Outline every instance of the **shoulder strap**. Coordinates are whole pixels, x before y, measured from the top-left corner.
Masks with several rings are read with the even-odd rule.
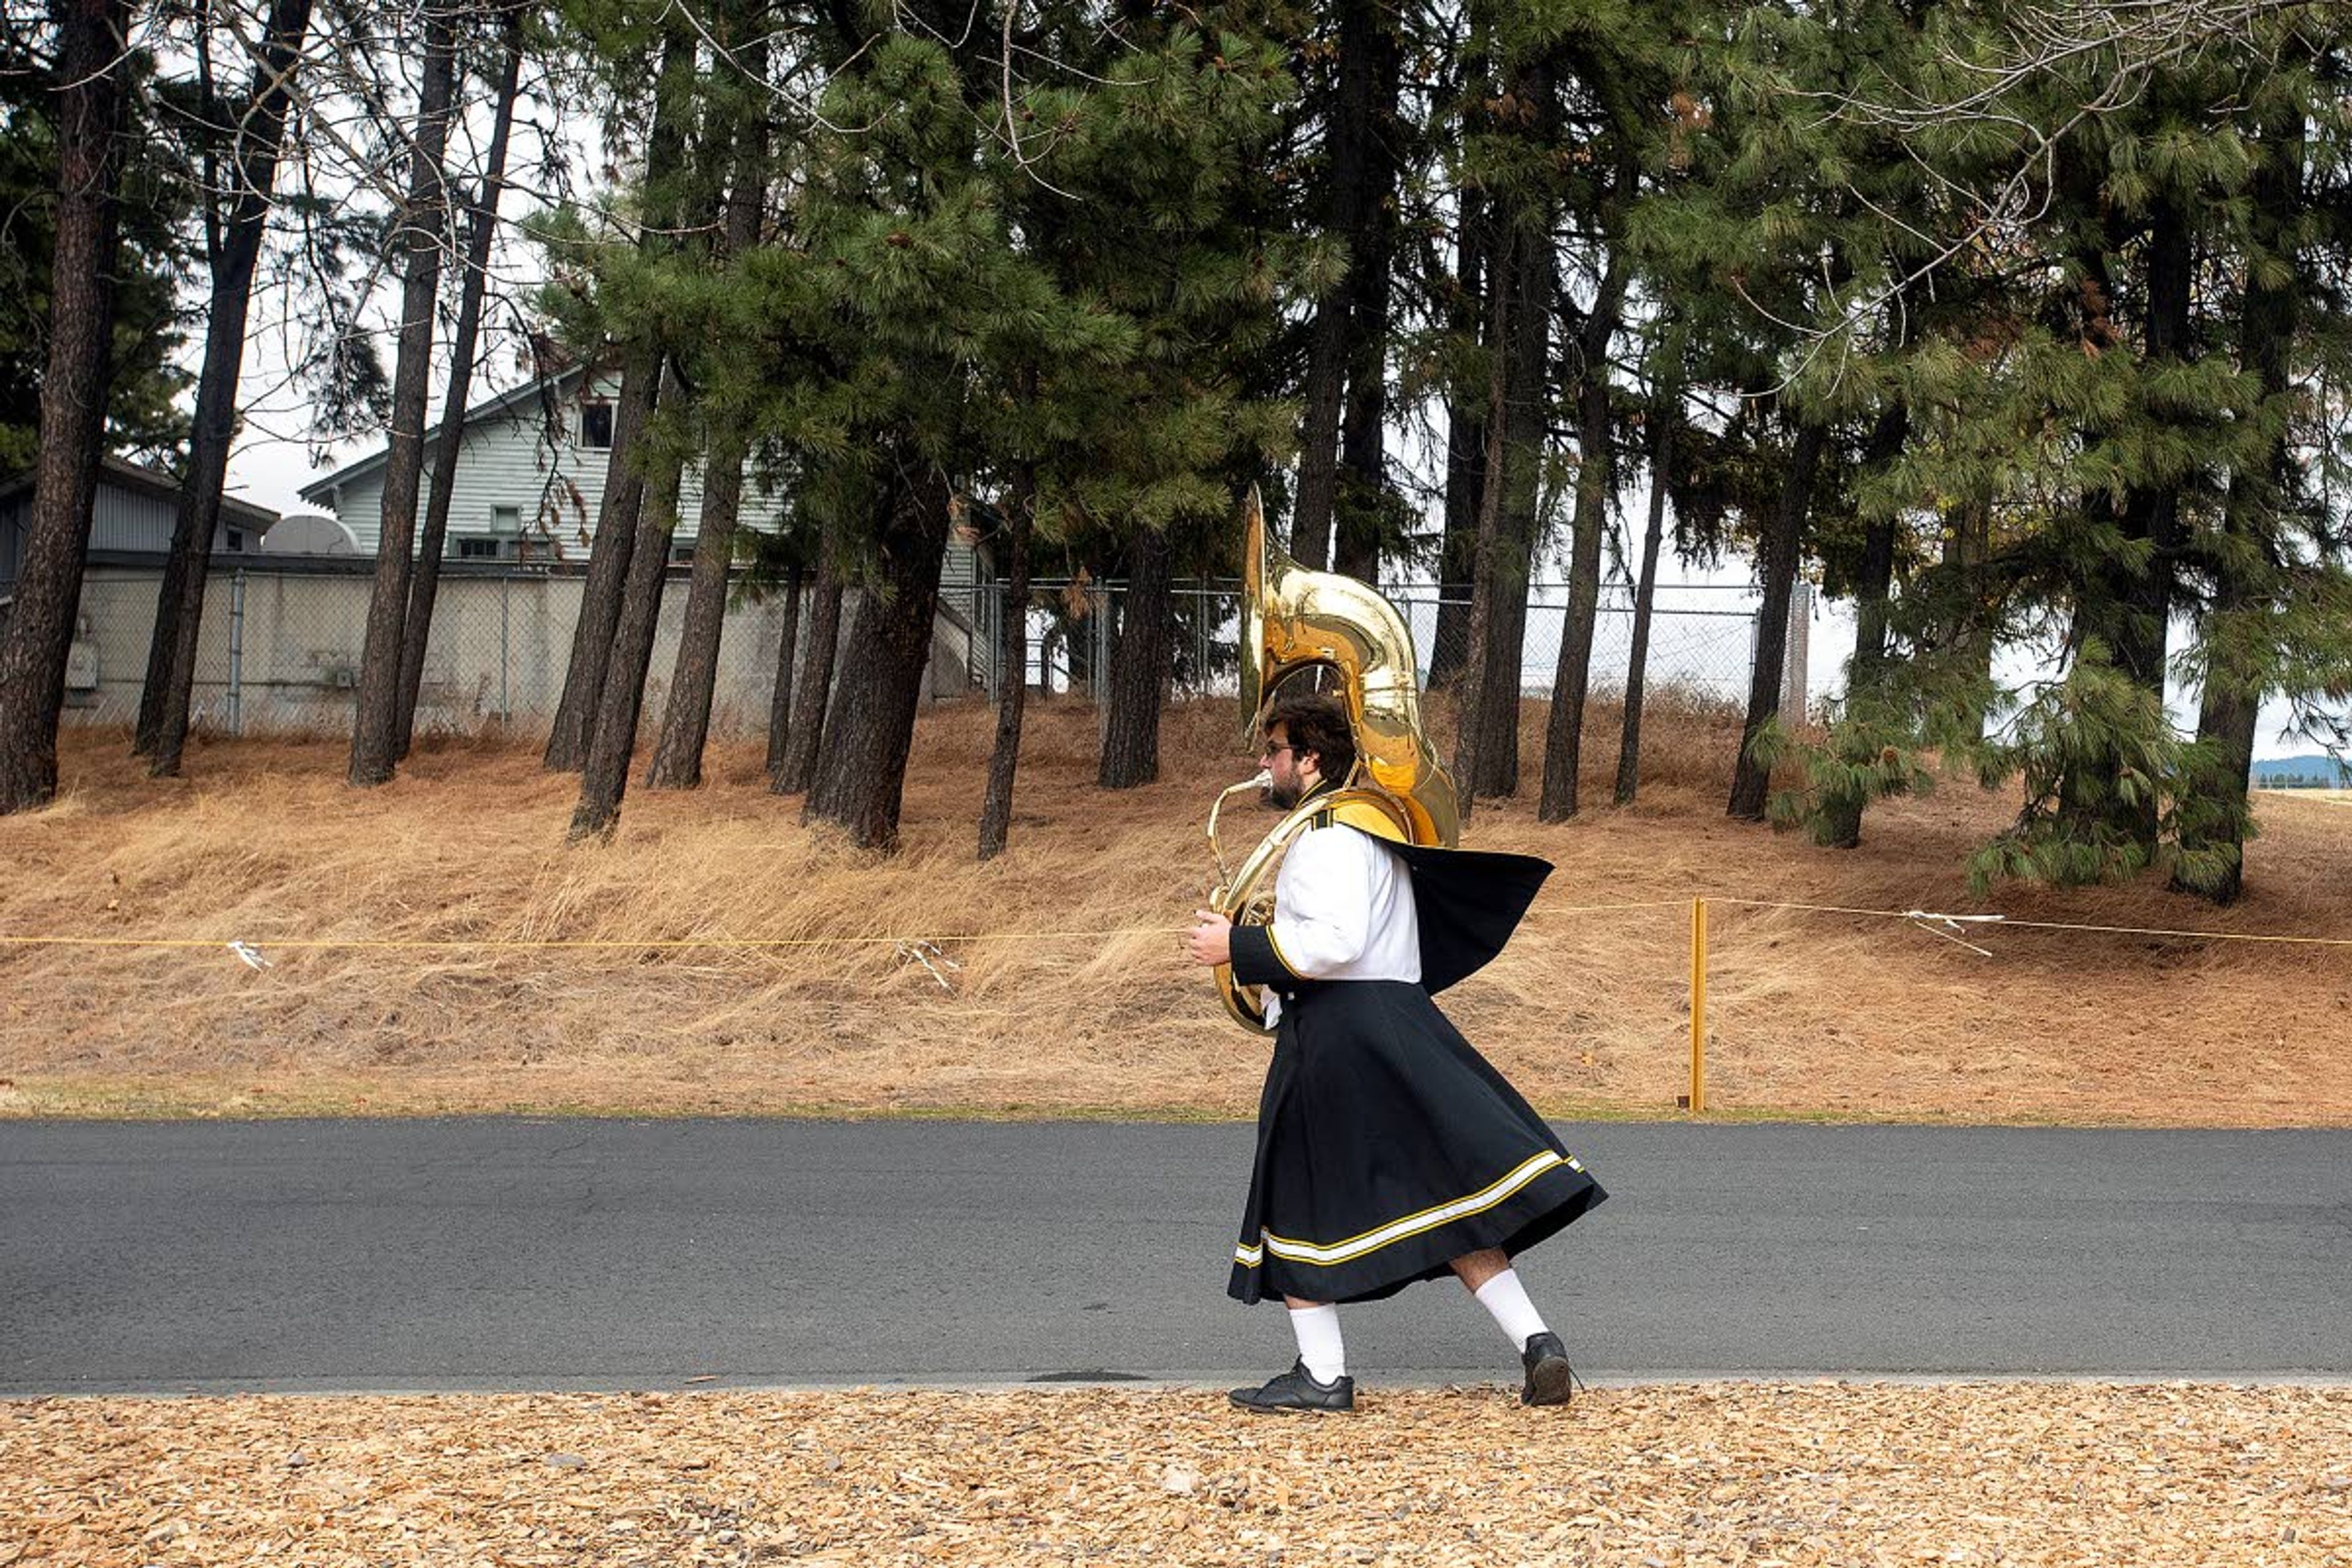
[[[1405,835],[1391,816],[1376,805],[1361,800],[1342,801],[1318,816],[1317,826],[1328,825],[1326,819],[1357,829],[1371,837],[1391,843],[1401,844],[1406,842]]]

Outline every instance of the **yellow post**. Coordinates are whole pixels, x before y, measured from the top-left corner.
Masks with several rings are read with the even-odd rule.
[[[1692,915],[1690,1012],[1691,1016],[1689,1109],[1694,1115],[1705,1113],[1705,1045],[1706,1030],[1706,993],[1707,920],[1706,900],[1694,899]]]

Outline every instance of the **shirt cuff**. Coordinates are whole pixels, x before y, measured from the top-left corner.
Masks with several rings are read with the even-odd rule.
[[[1232,973],[1237,983],[1255,985],[1278,984],[1305,978],[1285,963],[1269,925],[1235,925],[1231,931]]]

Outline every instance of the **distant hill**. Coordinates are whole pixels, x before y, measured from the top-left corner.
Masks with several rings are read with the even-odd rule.
[[[2260,760],[2252,765],[2252,783],[2256,787],[2311,787],[2352,788],[2352,769],[2322,753],[2293,757]]]

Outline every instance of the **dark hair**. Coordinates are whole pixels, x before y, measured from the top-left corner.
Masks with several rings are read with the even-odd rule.
[[[1357,748],[1347,711],[1339,700],[1319,692],[1287,689],[1277,694],[1261,727],[1269,735],[1276,724],[1282,725],[1297,752],[1317,754],[1321,776],[1335,785],[1344,781],[1356,763]]]

